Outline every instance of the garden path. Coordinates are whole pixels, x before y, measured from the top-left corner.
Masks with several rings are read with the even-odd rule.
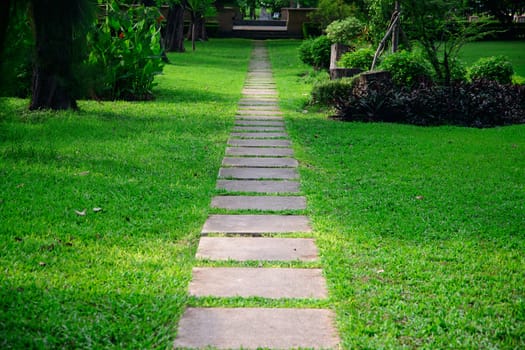
[[[195,267],[189,289],[190,295],[195,297],[230,298],[259,298],[289,300],[306,299],[327,299],[326,283],[320,268],[306,268],[262,267],[269,262],[296,262],[293,267],[318,260],[317,248],[312,238],[309,218],[303,215],[285,215],[306,209],[306,198],[299,195],[300,187],[297,169],[298,163],[293,157],[293,151],[278,104],[278,98],[266,47],[263,42],[254,42],[254,48],[234,127],[228,144],[216,188],[224,190],[225,194],[213,198],[211,206],[226,214],[211,215],[204,225],[196,257],[213,262],[226,260],[239,267]],[[334,326],[334,313],[329,309],[248,307],[230,308],[188,308],[180,320],[175,348],[255,349],[260,348],[288,349],[293,348],[338,348],[339,338]],[[256,262],[251,268],[241,262]],[[290,233],[295,238],[287,238]]]

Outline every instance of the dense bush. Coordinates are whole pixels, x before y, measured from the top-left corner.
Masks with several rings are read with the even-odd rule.
[[[113,1],[107,6],[107,15],[101,23],[97,24],[88,36],[88,47],[89,51],[88,66],[88,71],[94,79],[91,83],[93,92],[98,98],[111,99],[143,100],[152,98],[152,89],[154,85],[154,77],[162,71],[163,64],[161,60],[160,31],[157,21],[160,15],[157,9],[145,7],[133,7],[124,12],[120,10],[117,2]]]
[[[320,36],[316,38],[308,39],[303,41],[299,48],[299,54],[301,61],[306,64],[310,65],[316,69],[328,69],[330,64],[331,44],[330,40],[325,36]]]
[[[333,43],[340,43],[345,44],[350,46],[363,34],[365,26],[360,20],[355,17],[349,17],[342,20],[337,20],[331,23],[327,26],[326,31],[328,39]]]
[[[423,80],[429,80],[432,75],[432,69],[429,63],[420,55],[416,53],[403,50],[386,56],[380,64],[379,68],[390,72],[393,82],[401,86],[405,86],[409,87]]]
[[[352,121],[398,122],[419,125],[455,125],[475,127],[486,127],[525,123],[525,87],[513,85],[504,85],[493,81],[479,80],[472,83],[456,82],[449,86],[442,86],[422,83],[411,89],[399,86],[389,81],[385,82],[373,82],[365,84],[361,81],[355,84],[350,94],[333,98],[335,108],[342,119]]]
[[[512,64],[507,57],[503,56],[494,56],[492,57],[482,58],[472,65],[469,72],[469,79],[476,80],[483,79],[496,81],[502,84],[510,84],[512,81],[512,77],[514,73]]]
[[[346,53],[340,58],[339,62],[339,66],[345,68],[358,68],[364,71],[368,71],[371,67],[373,60],[375,52],[370,48],[362,48],[355,51]]]
[[[353,87],[354,78],[342,78],[344,79],[331,80],[325,81],[315,84],[312,90],[312,103],[321,105],[328,106],[340,103],[339,99],[344,98],[352,93]]]

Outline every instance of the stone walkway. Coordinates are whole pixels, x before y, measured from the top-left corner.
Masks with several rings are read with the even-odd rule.
[[[256,211],[249,214],[234,214],[211,215],[204,225],[196,257],[212,261],[259,261],[259,266],[266,261],[287,261],[310,262],[319,260],[314,240],[308,237],[311,229],[308,217],[301,215],[283,215],[279,211],[291,212],[306,209],[306,197],[300,196],[298,167],[278,104],[277,94],[264,42],[256,42],[235,123],[219,175],[217,188],[228,192],[212,199],[211,206],[224,212],[241,210]],[[255,349],[260,348],[281,349],[304,348],[337,349],[339,340],[334,324],[334,315],[331,310],[295,308],[188,308],[180,321],[175,348]],[[329,296],[321,269],[297,268],[195,267],[188,294],[197,297],[256,297],[272,299],[325,299]],[[306,238],[286,238],[288,234]]]

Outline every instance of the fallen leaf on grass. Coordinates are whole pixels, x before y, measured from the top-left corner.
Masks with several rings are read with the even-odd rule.
[[[44,262],[39,262],[39,266],[43,266],[42,267],[46,266],[46,263]]]
[[[93,212],[97,213],[102,211],[103,209],[98,207],[94,207],[96,208],[93,208]]]
[[[377,272],[378,274],[383,273],[386,271],[383,269],[379,269],[381,270],[377,270]]]
[[[79,216],[85,216],[86,214],[86,209],[82,210],[84,211],[79,211],[75,210],[75,213]]]
[[[420,195],[415,197],[417,200],[422,200],[426,197]]]
[[[86,176],[90,174],[90,171],[84,171],[79,173],[75,174],[78,176]]]

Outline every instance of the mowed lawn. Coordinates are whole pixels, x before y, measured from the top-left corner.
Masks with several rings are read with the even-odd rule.
[[[170,55],[171,64],[165,67],[164,75],[158,77],[157,100],[149,102],[80,102],[81,113],[26,112],[27,100],[0,98],[0,349],[53,348],[76,349],[136,349],[169,348],[174,340],[178,319],[184,310],[195,250],[214,189],[218,172],[244,80],[252,43],[244,40],[214,40],[207,43],[198,43],[197,51]]]
[[[172,63],[158,79],[155,102],[80,102],[81,113],[26,113],[27,100],[0,99],[0,348],[135,349],[170,348],[185,305],[239,306],[243,300],[194,300],[186,296],[199,233],[208,214],[216,180],[246,72],[251,43],[241,40],[213,40],[198,44],[196,52],[170,56]],[[283,109],[300,166],[302,190],[308,199],[307,213],[312,220],[330,293],[329,302],[248,300],[250,306],[280,306],[330,307],[335,310],[343,348],[430,348],[494,348],[506,349],[525,348],[525,125],[481,130],[450,127],[426,128],[388,124],[341,123],[303,107],[311,88],[308,68],[298,61],[298,41],[268,41]]]
[[[487,57],[501,55],[508,57],[513,65],[516,75],[523,77],[525,77],[525,40],[520,41],[487,41],[467,43],[461,50],[460,55],[461,60],[468,66],[472,65],[475,62],[482,57]]]
[[[403,348],[452,349],[517,349],[525,346],[525,125],[480,130],[455,127],[420,127],[390,124],[346,123],[327,119],[326,115],[310,112],[302,106],[310,90],[308,69],[300,64],[296,52],[299,42],[271,41],[269,46],[284,112],[300,166],[302,188],[306,195],[330,291],[331,303],[337,314],[337,321],[345,349],[399,349]]]

